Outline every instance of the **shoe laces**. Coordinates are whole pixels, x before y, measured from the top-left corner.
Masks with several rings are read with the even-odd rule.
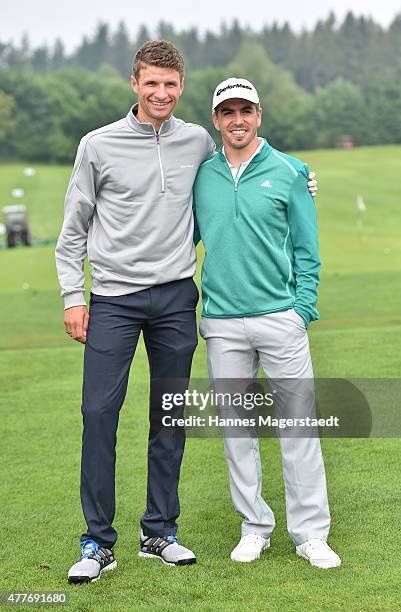
[[[96,542],[90,539],[88,539],[80,543],[82,548],[81,559],[86,558],[97,558],[97,553],[100,547]]]
[[[310,539],[307,543],[307,546],[311,549],[315,551],[318,551],[324,549],[328,551],[329,547],[325,541],[317,538],[312,538],[314,539]]]
[[[172,534],[173,535],[168,535],[165,539],[170,542],[173,543],[178,543],[178,540],[176,536]]]
[[[261,541],[261,540],[265,541],[265,537],[264,539],[262,535],[251,533],[242,537],[242,545],[251,544],[253,544],[260,545]]]

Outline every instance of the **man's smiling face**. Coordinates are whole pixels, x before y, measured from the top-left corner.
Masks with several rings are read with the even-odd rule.
[[[131,76],[131,84],[133,89],[138,96],[138,121],[152,123],[157,130],[159,129],[164,120],[168,119],[178,102],[183,89],[183,80],[177,70],[169,68],[165,68],[147,64],[143,64],[140,70],[138,78]]]
[[[216,109],[212,115],[213,122],[216,129],[221,132],[223,143],[225,147],[229,146],[235,149],[241,149],[245,148],[257,138],[257,130],[261,123],[261,110],[258,105],[243,99],[235,98],[222,102]]]

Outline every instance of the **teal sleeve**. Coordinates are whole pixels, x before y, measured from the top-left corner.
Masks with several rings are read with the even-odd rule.
[[[207,132],[207,138],[206,155],[204,161],[211,158],[215,153],[216,151],[216,146],[214,141],[211,136]]]
[[[294,181],[289,195],[288,212],[288,219],[290,235],[293,249],[294,263],[293,269],[296,286],[296,290],[294,308],[304,321],[307,328],[310,322],[319,318],[319,314],[316,308],[317,298],[317,287],[319,283],[320,261],[318,249],[318,239],[316,210],[314,200],[307,188],[308,167],[304,166]]]

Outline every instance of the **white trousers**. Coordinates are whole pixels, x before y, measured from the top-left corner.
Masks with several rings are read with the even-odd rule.
[[[298,397],[297,401],[302,403],[302,414],[314,414],[313,372],[307,333],[302,319],[293,309],[261,316],[221,319],[201,318],[200,332],[207,345],[207,364],[211,382],[225,378],[256,379],[259,362],[269,379],[310,379],[310,385],[306,385],[304,397]],[[292,541],[298,545],[312,538],[327,539],[330,525],[330,516],[328,504],[325,473],[320,441],[317,437],[294,438],[280,438],[280,443],[286,499],[287,528]],[[234,506],[243,519],[242,534],[255,533],[269,538],[275,526],[274,514],[262,496],[262,472],[258,439],[253,437],[225,437],[224,443],[229,475],[231,494]]]

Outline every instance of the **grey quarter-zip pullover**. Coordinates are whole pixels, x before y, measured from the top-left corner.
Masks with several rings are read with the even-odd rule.
[[[214,141],[203,127],[185,122],[172,116],[164,122],[157,134],[152,124],[139,123],[135,115],[138,108],[134,105],[125,118],[86,134],[80,143],[66,195],[64,221],[56,249],[56,265],[65,308],[85,304],[84,281],[84,259],[88,257],[92,272],[92,292],[99,295],[114,296],[129,294],[160,284],[193,276],[196,265],[196,254],[193,239],[192,188],[199,165],[215,152]]]

